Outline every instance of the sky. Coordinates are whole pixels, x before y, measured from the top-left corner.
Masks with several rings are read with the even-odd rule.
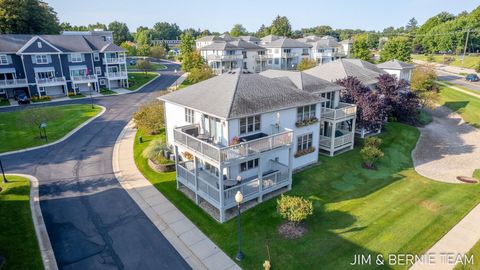
[[[115,20],[126,23],[133,33],[138,26],[145,26],[152,27],[154,23],[164,21],[176,24],[183,28],[207,29],[220,32],[229,31],[234,24],[241,23],[249,31],[257,31],[261,24],[270,25],[276,15],[287,16],[294,30],[306,27],[311,27],[319,25],[330,25],[333,29],[342,28],[373,30],[381,30],[390,26],[398,27],[406,25],[410,18],[415,17],[421,25],[430,17],[444,11],[456,14],[464,10],[470,11],[480,5],[480,0],[334,0],[289,0],[253,0],[233,1],[205,0],[201,1],[187,0],[178,1],[144,0],[83,0],[79,1],[63,0],[44,0],[55,9],[61,22],[68,22],[74,25],[86,25],[98,22],[107,24]]]

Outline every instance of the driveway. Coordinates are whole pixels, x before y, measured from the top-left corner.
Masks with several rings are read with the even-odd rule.
[[[480,130],[469,125],[464,122],[461,116],[444,107],[438,107],[437,109],[430,111],[433,117],[433,122],[426,126],[420,129],[421,135],[416,147],[412,154],[416,171],[426,177],[439,181],[451,183],[462,183],[455,178],[458,176],[467,176],[471,177],[475,169],[480,169]]]
[[[40,181],[40,190],[41,208],[58,265],[60,269],[190,269],[188,265],[120,185],[114,175],[112,167],[112,153],[115,142],[123,127],[128,123],[138,106],[155,98],[160,90],[165,89],[176,80],[177,76],[172,70],[179,69],[178,65],[165,63],[168,67],[154,82],[137,92],[124,95],[95,98],[95,103],[107,107],[106,113],[90,123],[65,141],[50,147],[3,157],[4,166],[9,173],[21,173],[35,175]],[[45,106],[76,103],[89,103],[89,99],[83,100],[61,102]]]

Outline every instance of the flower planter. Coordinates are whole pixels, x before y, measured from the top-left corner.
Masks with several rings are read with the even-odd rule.
[[[296,127],[298,128],[314,124],[318,122],[319,120],[315,117],[312,118],[307,120],[299,121],[298,120],[295,124]]]
[[[310,148],[302,150],[296,152],[294,156],[295,158],[299,158],[300,157],[314,152],[315,150],[315,148],[313,147]]]
[[[166,172],[171,172],[175,171],[175,163],[165,164],[158,164],[153,161],[150,159],[148,159],[148,163],[151,169],[152,169],[157,172],[161,173]]]

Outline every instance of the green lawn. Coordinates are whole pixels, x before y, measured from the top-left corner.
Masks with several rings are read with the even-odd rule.
[[[0,98],[0,106],[9,106],[10,104],[8,100],[9,99],[4,99]]]
[[[412,167],[411,153],[419,137],[419,132],[417,128],[398,123],[389,123],[381,136],[384,141],[383,149],[385,156],[378,164],[378,170],[374,171],[362,169],[358,146],[354,150],[333,158],[321,157],[322,164],[294,175],[293,190],[288,194],[302,196],[314,201],[314,216],[307,221],[308,232],[299,240],[285,240],[278,235],[277,228],[283,221],[276,212],[276,200],[269,200],[247,211],[242,215],[243,247],[246,258],[239,264],[246,269],[260,269],[264,260],[268,258],[265,244],[268,244],[273,266],[277,269],[319,269],[351,269],[350,263],[355,254],[366,254],[413,253],[418,254],[424,252],[443,236],[452,227],[480,202],[480,185],[459,185],[442,183],[430,180],[417,174]],[[141,153],[148,143],[139,144],[135,139],[134,153],[137,165],[143,174],[174,204],[211,239],[233,258],[236,253],[236,220],[231,220],[224,224],[219,224],[206,214],[184,195],[176,190],[175,173],[157,173],[149,168]],[[355,269],[376,269],[372,265],[355,267]],[[391,266],[395,269],[406,269],[406,266]],[[152,136],[143,136],[145,141],[151,140]],[[379,266],[382,270],[388,266]]]
[[[462,85],[455,84],[447,81],[441,81],[442,83],[452,86],[454,86],[463,90],[480,96],[480,92],[478,91],[473,90]]]
[[[469,259],[472,254],[474,258],[474,260],[473,264],[470,265],[470,264],[465,265],[461,264],[457,264],[454,269],[455,270],[476,270],[480,269],[480,241],[478,241],[474,246],[467,254],[467,255]]]
[[[162,64],[156,63],[151,62],[152,66],[154,70],[161,70],[166,69],[166,66]],[[127,70],[136,70],[137,68],[137,66],[135,65],[131,65],[127,64]]]
[[[177,90],[183,89],[184,88],[193,84],[189,79],[188,77],[179,85]]]
[[[102,109],[97,106],[92,110],[90,105],[85,104],[83,105],[73,105],[55,106],[31,109],[27,109],[11,112],[0,113],[0,146],[0,153],[10,151],[46,144],[45,140],[39,138],[39,130],[37,126],[29,122],[28,116],[32,114],[43,115],[47,115],[54,118],[50,121],[47,121],[47,132],[48,142],[52,142],[61,138],[69,132],[90,118],[98,114]]]
[[[118,94],[114,91],[104,88],[105,89],[102,89],[100,90],[100,94],[105,95],[114,95]]]
[[[149,72],[146,74],[143,72],[129,72],[128,74],[129,82],[131,86],[127,89],[130,90],[136,90],[153,79],[158,76],[158,74],[153,72]]]
[[[43,265],[37,240],[33,224],[29,202],[30,183],[27,179],[15,176],[7,176],[9,183],[4,184],[0,180],[0,186],[3,190],[0,194],[0,255],[6,258],[6,263],[2,269],[43,269]]]
[[[464,63],[464,67],[467,68],[474,69],[476,65],[480,62],[480,56],[470,56],[466,55],[465,58]],[[460,67],[462,66],[461,59],[461,55],[457,56],[453,55],[447,55],[447,57],[453,57],[456,59],[448,65]],[[427,56],[425,55],[412,54],[412,59],[427,61]],[[444,55],[433,55],[436,63],[443,63],[444,59]]]
[[[480,180],[480,169],[476,169],[473,174],[473,177],[477,179],[478,180]]]
[[[440,100],[440,104],[443,105],[460,114],[464,120],[475,127],[480,128],[480,99],[461,92],[455,90],[445,86],[440,86],[440,94],[439,92]]]

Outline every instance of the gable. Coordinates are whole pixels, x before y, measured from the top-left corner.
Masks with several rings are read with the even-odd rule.
[[[24,54],[45,53],[58,53],[61,51],[60,50],[44,40],[38,37],[34,37],[36,38],[33,38],[19,50],[19,53]]]

